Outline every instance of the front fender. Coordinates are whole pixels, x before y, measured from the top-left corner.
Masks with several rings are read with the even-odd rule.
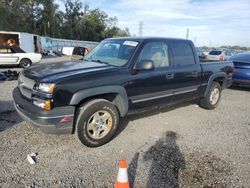
[[[126,91],[123,87],[114,85],[112,86],[105,86],[87,89],[81,90],[75,93],[72,97],[70,103],[70,105],[77,105],[83,100],[87,98],[99,95],[112,93],[113,94],[118,94],[112,102],[118,109],[122,117],[126,115],[128,111],[129,106],[128,103],[128,99]]]

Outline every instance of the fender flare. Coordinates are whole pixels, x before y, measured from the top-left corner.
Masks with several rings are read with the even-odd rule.
[[[215,79],[221,77],[223,77],[223,81],[222,88],[223,90],[226,86],[227,74],[223,72],[219,72],[221,73],[216,73],[211,75],[209,79],[208,83],[204,96],[206,96],[209,91],[214,80]]]
[[[118,109],[121,116],[122,117],[123,117],[127,114],[129,106],[128,101],[128,97],[125,88],[121,87],[123,86],[118,86],[114,85],[112,86],[105,86],[92,88],[88,89],[84,89],[76,92],[72,97],[70,103],[70,105],[77,105],[83,100],[89,97],[95,96],[98,95],[113,93],[118,94],[112,102]]]

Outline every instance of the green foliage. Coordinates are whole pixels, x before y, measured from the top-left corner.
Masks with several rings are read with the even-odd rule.
[[[117,25],[118,21],[117,17],[110,17],[104,12],[99,9],[90,9],[88,5],[83,6],[82,2],[78,0],[62,0],[61,2],[64,4],[65,10],[64,12],[59,9],[59,5],[55,3],[55,0],[0,0],[0,30],[10,31],[27,32],[34,33],[43,36],[47,36],[61,38],[82,40],[99,41],[108,37],[129,36],[130,34],[128,28],[124,29],[120,29]]]

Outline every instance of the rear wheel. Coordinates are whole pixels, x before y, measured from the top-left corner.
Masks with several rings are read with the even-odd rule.
[[[106,100],[102,99],[94,99],[84,104],[79,110],[79,111],[76,123],[76,133],[75,133],[81,142],[83,144],[90,147],[97,147],[102,145],[110,141],[113,137],[118,125],[119,121],[119,114],[116,108],[113,104]]]
[[[217,82],[213,82],[213,83],[210,88],[208,93],[207,93],[205,97],[200,100],[200,106],[207,109],[212,109],[216,108],[220,100],[221,96],[221,92],[222,90],[220,84]]]
[[[26,59],[21,59],[20,62],[20,66],[21,68],[25,68],[30,67],[32,62],[31,61],[30,59],[24,58]]]

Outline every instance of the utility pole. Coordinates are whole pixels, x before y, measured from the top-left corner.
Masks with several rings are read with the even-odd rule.
[[[34,11],[35,13],[34,3],[31,4],[32,9],[32,13],[33,25],[33,34],[35,34],[35,18]]]
[[[88,5],[87,0],[84,0],[84,17],[86,15],[87,11],[87,3]]]
[[[197,43],[197,37],[195,35],[194,40],[194,44],[196,47]]]
[[[186,39],[190,38],[189,37],[189,28],[187,28]]]
[[[143,21],[140,21],[139,24],[139,36],[142,36],[143,34]]]
[[[55,30],[55,13],[54,11],[53,18],[53,29],[52,27],[53,31],[51,32],[53,32],[53,36],[54,38]]]

